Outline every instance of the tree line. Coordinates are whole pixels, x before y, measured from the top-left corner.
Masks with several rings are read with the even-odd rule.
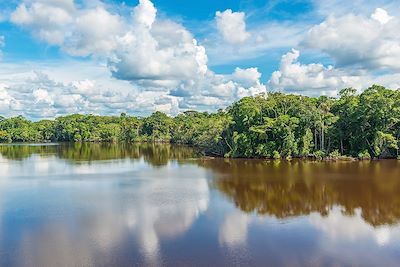
[[[44,120],[33,122],[21,116],[9,118],[0,117],[0,142],[6,143],[14,142],[164,142],[186,144],[196,147],[208,155],[251,158],[287,158],[296,157],[335,158],[357,157],[362,159],[377,158],[399,158],[400,132],[400,90],[392,90],[374,84],[359,95],[354,88],[347,88],[340,91],[338,98],[322,97],[311,97],[275,92],[252,97],[245,97],[223,110],[213,113],[190,111],[171,117],[161,112],[156,112],[147,117],[129,116],[123,113],[119,116],[103,116],[75,114],[59,117],[53,120]]]

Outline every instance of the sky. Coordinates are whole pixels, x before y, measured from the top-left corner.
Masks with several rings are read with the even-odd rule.
[[[186,110],[213,111],[226,107],[240,98],[273,91],[314,96],[324,95],[336,97],[341,89],[354,86],[360,92],[373,84],[378,84],[394,89],[400,88],[400,6],[398,0],[351,1],[337,0],[230,0],[223,1],[207,0],[198,1],[170,0],[11,0],[0,2],[0,116],[23,115],[33,120],[47,119],[74,113],[117,115],[123,112],[133,115],[144,116],[158,110],[174,116]]]

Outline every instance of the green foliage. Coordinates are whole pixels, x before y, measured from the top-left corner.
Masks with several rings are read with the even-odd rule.
[[[12,142],[27,142],[38,141],[41,139],[40,134],[32,122],[28,120],[21,116],[11,118],[7,119],[2,119],[0,122],[0,130],[7,132],[3,133],[3,137],[1,142],[10,142],[10,138]]]
[[[374,140],[374,152],[377,157],[384,157],[389,156],[391,155],[390,150],[398,150],[398,147],[396,138],[391,134],[384,133],[380,131],[378,131]]]
[[[371,156],[369,152],[367,151],[369,150],[365,150],[361,151],[358,155],[358,159],[363,160],[370,160],[371,158]]]
[[[171,138],[170,132],[170,128],[172,125],[172,118],[169,117],[165,114],[161,112],[157,111],[150,116],[144,119],[143,122],[143,126],[141,130],[141,134],[148,137],[148,141],[156,141],[160,142],[164,141],[169,142]]]
[[[339,149],[338,151],[337,149],[329,153],[329,157],[332,158],[340,158],[341,156],[340,151],[339,153]]]
[[[308,128],[302,138],[301,146],[301,150],[300,154],[304,156],[310,155],[312,147],[313,143],[312,144],[313,139],[313,135],[311,129]]]
[[[0,130],[0,143],[8,143],[12,142],[12,139],[10,135],[7,131],[3,130]]]
[[[323,151],[319,150],[317,152],[316,150],[313,154],[314,158],[318,160],[322,160],[326,155],[327,154]]]
[[[173,118],[161,112],[156,112],[145,118],[134,117],[123,113],[119,116],[100,116],[75,114],[36,122],[32,122],[20,116],[11,118],[0,117],[0,142],[47,142],[51,141],[80,142],[168,142],[186,144],[197,147],[206,154],[230,157],[263,158],[284,158],[313,156],[318,159],[329,158],[346,158],[345,155],[363,159],[372,157],[385,158],[398,158],[400,141],[400,91],[387,89],[381,86],[374,85],[359,94],[352,87],[341,90],[337,99],[324,96],[317,98],[279,93],[270,93],[253,97],[245,97],[234,103],[224,111],[213,113],[186,111]]]
[[[119,138],[121,134],[121,127],[119,124],[113,123],[109,123],[111,124],[102,124],[100,125],[98,130],[101,141],[114,142],[118,141]]]

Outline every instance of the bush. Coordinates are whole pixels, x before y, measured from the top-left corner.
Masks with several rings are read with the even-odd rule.
[[[329,153],[329,155],[330,158],[340,158],[341,156],[340,152],[338,151],[340,150],[335,150]]]
[[[319,150],[315,152],[314,151],[313,156],[316,158],[314,159],[321,160],[326,156],[326,153],[323,151]]]
[[[273,158],[276,159],[280,159],[281,157],[280,153],[279,152],[275,150],[274,152],[273,150]]]
[[[362,152],[358,153],[358,159],[363,160],[370,160],[371,158],[371,156],[369,152],[367,151],[369,150],[363,150]]]

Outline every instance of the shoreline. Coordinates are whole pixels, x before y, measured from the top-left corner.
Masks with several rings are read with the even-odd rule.
[[[187,144],[175,143],[170,142],[162,140],[150,141],[145,141],[141,140],[136,142],[120,142],[90,141],[68,142],[59,142],[43,141],[35,143],[31,142],[0,143],[0,146],[54,146],[70,144],[133,144],[154,144],[158,145],[167,144],[181,146],[185,146],[190,147],[197,150],[204,155],[198,157],[205,160],[210,159],[233,159],[256,160],[277,161],[281,160],[288,161],[294,160],[311,161],[336,162],[344,162],[367,161],[394,160],[400,160],[399,158],[392,157],[382,158],[369,158],[365,157],[361,158],[350,156],[343,155],[339,156],[327,156],[319,158],[314,155],[310,155],[301,157],[299,156],[295,156],[288,158],[280,157],[282,158],[264,157],[224,157],[223,155],[207,154],[199,148],[195,146]]]

